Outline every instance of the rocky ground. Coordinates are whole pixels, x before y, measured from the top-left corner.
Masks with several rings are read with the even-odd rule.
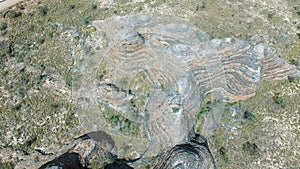
[[[0,60],[1,64],[0,75],[0,113],[1,118],[0,129],[0,168],[27,167],[33,166],[37,167],[54,158],[58,154],[63,154],[69,147],[63,145],[71,145],[73,138],[83,135],[87,131],[81,126],[76,113],[81,111],[79,106],[74,104],[72,88],[74,84],[72,71],[75,55],[81,54],[89,54],[93,49],[86,45],[95,29],[91,25],[91,21],[102,19],[115,15],[122,15],[138,13],[168,17],[177,17],[181,20],[206,32],[214,38],[232,37],[245,39],[252,35],[257,34],[263,38],[266,44],[273,46],[282,58],[300,68],[300,4],[295,0],[266,0],[262,1],[242,0],[218,0],[214,1],[194,0],[179,1],[157,0],[152,1],[144,0],[121,1],[115,0],[93,0],[45,1],[33,0],[26,1],[8,9],[2,10],[0,20]],[[199,112],[197,116],[197,132],[207,137],[209,146],[219,168],[299,168],[300,155],[298,150],[300,146],[299,138],[300,134],[299,124],[300,116],[300,79],[289,78],[288,80],[275,82],[263,82],[256,96],[245,101],[230,103],[224,103],[216,101],[209,97],[205,98],[205,105]],[[100,67],[98,71],[98,77],[106,71]]]

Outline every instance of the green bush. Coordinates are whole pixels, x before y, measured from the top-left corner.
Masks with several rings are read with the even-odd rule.
[[[71,72],[69,72],[65,78],[65,83],[69,86],[71,87],[72,85],[73,78]]]
[[[20,12],[10,11],[6,13],[5,16],[6,17],[11,18],[9,19],[15,18],[21,16],[21,13]]]
[[[81,20],[82,24],[87,25],[90,23],[90,19],[92,18],[89,17],[85,17],[81,18]]]
[[[286,100],[285,102],[284,98],[280,97],[277,92],[274,97],[273,95],[273,99],[277,105],[278,104],[280,107],[285,108],[286,106]]]
[[[74,9],[75,7],[75,5],[73,4],[69,4],[68,7],[70,9]]]
[[[13,169],[14,168],[14,164],[12,163],[0,163],[0,168],[3,169]]]
[[[39,14],[42,16],[43,16],[47,15],[48,9],[47,7],[43,6],[39,6],[38,9]]]
[[[0,30],[5,30],[7,27],[7,23],[3,22],[0,22]]]
[[[96,9],[97,7],[97,5],[95,4],[91,4],[91,9]]]
[[[227,151],[224,147],[221,147],[218,152],[221,156],[225,163],[226,162],[227,164],[228,160],[228,156]]]
[[[45,34],[46,38],[51,39],[53,36],[53,34],[49,32],[48,32]]]
[[[37,40],[38,45],[39,44],[42,44],[46,41],[44,39],[40,38],[38,39]]]
[[[246,153],[252,156],[255,156],[259,154],[259,149],[256,144],[252,143],[251,143],[247,141],[247,142],[242,145],[242,148],[245,152]]]

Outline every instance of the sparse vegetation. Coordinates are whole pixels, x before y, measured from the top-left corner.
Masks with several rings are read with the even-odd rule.
[[[200,111],[197,113],[197,119],[201,117],[200,116],[204,115],[210,111],[210,107],[206,106],[205,106],[203,107],[202,107]]]
[[[5,22],[0,22],[0,30],[5,30],[7,27],[7,23]]]
[[[124,117],[117,112],[115,112],[115,110],[105,105],[101,104],[99,105],[99,109],[103,111],[104,120],[105,118],[107,121],[112,127],[113,128],[119,132],[126,135],[136,136],[140,133],[139,128],[139,124],[135,123],[135,122],[128,119]]]
[[[37,8],[39,13],[41,16],[45,16],[47,14],[48,10],[48,8],[44,6],[40,6]]]
[[[45,36],[47,37],[45,38],[51,39],[53,36],[53,34],[49,32],[47,32]]]
[[[228,161],[228,155],[226,149],[223,147],[221,147],[218,152],[219,152],[219,153],[226,164]]]
[[[172,109],[173,113],[178,113],[180,109],[175,107],[173,108]]]
[[[281,108],[285,108],[286,106],[286,101],[280,96],[279,95],[277,92],[274,97],[273,95],[273,98],[274,102],[280,106]]]
[[[296,130],[291,127],[296,124],[299,119],[299,114],[298,114],[300,102],[299,96],[295,93],[300,92],[299,79],[296,79],[291,82],[287,81],[281,82],[264,82],[261,87],[256,96],[245,101],[239,102],[240,105],[247,109],[236,109],[234,113],[239,114],[241,119],[229,117],[232,114],[223,115],[221,124],[214,134],[214,138],[210,143],[213,154],[216,154],[215,158],[219,167],[224,168],[238,168],[242,166],[246,166],[252,168],[258,163],[262,165],[269,165],[269,164],[265,157],[271,158],[275,157],[289,157],[284,159],[289,161],[289,166],[297,166],[297,161],[299,155],[294,156],[290,154],[296,148],[298,143],[289,143],[289,146],[283,144],[284,140],[288,140],[299,137]],[[275,152],[266,150],[268,147],[272,147]],[[273,167],[277,167],[282,166],[276,162]],[[230,126],[241,129],[231,130]],[[278,142],[274,142],[274,140],[281,140]],[[275,93],[269,96],[268,93]],[[294,93],[289,93],[289,91],[294,91]],[[285,108],[282,108],[281,104],[283,104]],[[243,123],[237,123],[237,121],[241,121]],[[241,160],[236,161],[237,157]],[[233,138],[228,140],[228,137]]]
[[[75,5],[73,4],[69,4],[68,7],[70,9],[74,9],[75,7]]]
[[[300,57],[299,59],[300,55],[299,56],[300,52],[300,40],[298,36],[296,35],[295,34],[294,40],[295,42],[292,47],[288,49],[288,52],[286,56],[285,54],[285,57],[290,63],[295,65],[296,66],[300,66]]]
[[[13,10],[12,11],[8,11],[5,15],[5,17],[8,17],[10,19],[16,18],[22,15],[21,14],[20,12],[17,12]]]
[[[247,120],[254,120],[255,118],[254,114],[251,112],[246,110],[245,112],[244,110],[243,118]]]
[[[0,163],[0,169],[14,169],[15,165],[12,163]]]
[[[258,155],[259,151],[259,149],[255,143],[251,143],[248,141],[242,145],[242,148],[245,152],[246,153],[252,156]]]
[[[91,9],[96,9],[97,7],[97,5],[93,3],[92,5],[91,3]]]

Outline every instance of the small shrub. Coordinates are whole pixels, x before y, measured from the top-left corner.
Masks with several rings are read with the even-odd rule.
[[[11,163],[0,163],[0,168],[5,169],[13,169],[15,166],[15,164]]]
[[[243,151],[252,156],[255,156],[259,154],[259,149],[256,144],[252,143],[251,143],[247,141],[247,142],[242,145],[242,149],[245,150]]]
[[[197,113],[196,118],[198,120],[204,115],[208,113],[211,109],[209,106],[204,106],[206,107],[202,107],[201,110]]]
[[[221,147],[218,152],[219,152],[219,153],[224,161],[227,163],[228,161],[228,155],[226,149],[223,147]]]
[[[39,14],[42,16],[43,16],[47,15],[48,9],[48,8],[43,6],[39,6],[38,9]]]
[[[91,9],[96,9],[97,7],[97,5],[95,4],[91,4]]]
[[[292,76],[288,76],[288,81],[291,82],[295,82],[296,80],[296,78]]]
[[[280,97],[279,94],[275,94],[275,96],[273,98],[274,102],[280,106],[280,107],[285,108],[286,106],[286,100],[285,102],[284,98]]]
[[[73,38],[77,41],[81,40],[80,39],[80,37],[78,35]]]
[[[71,73],[68,73],[66,77],[65,76],[65,81],[67,85],[71,87],[72,85],[73,78]]]
[[[0,30],[5,30],[7,27],[7,23],[3,22],[0,22]]]
[[[206,8],[206,2],[202,2],[201,6],[199,3],[196,7],[196,11],[198,11],[202,10]]]
[[[296,59],[292,59],[288,61],[291,63],[289,64],[292,64],[296,66],[300,65],[299,64],[298,60]]]
[[[46,38],[51,39],[53,36],[53,34],[49,32],[48,32],[45,34]]]
[[[90,22],[90,17],[84,17],[83,19],[82,17],[82,22],[84,25],[88,25]]]
[[[21,9],[19,10],[24,10],[25,8],[26,7],[22,4],[16,4],[16,8]]]
[[[69,4],[68,7],[70,9],[74,9],[75,7],[75,5],[73,4]]]
[[[21,13],[19,12],[12,11],[8,11],[5,15],[5,17],[7,17],[11,19],[14,18],[21,16]]]
[[[268,18],[271,19],[273,19],[275,15],[275,12],[269,12],[268,14]]]
[[[37,42],[38,44],[42,44],[46,41],[44,39],[40,38],[41,39],[37,39]]]
[[[246,110],[243,115],[243,118],[247,120],[253,120],[255,117],[253,113]]]
[[[180,109],[175,107],[173,109],[172,107],[173,113],[178,113]]]

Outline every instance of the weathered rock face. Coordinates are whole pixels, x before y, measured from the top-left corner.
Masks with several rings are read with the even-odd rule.
[[[75,168],[82,169],[90,167],[95,168],[101,168],[114,162],[116,158],[116,156],[110,153],[114,147],[114,142],[109,135],[102,131],[94,131],[74,139],[70,144],[66,145],[67,149],[66,152],[59,156],[57,154],[57,157],[51,161],[49,161],[40,167],[40,169],[53,168],[65,168],[63,169],[71,168]]]
[[[137,161],[141,159],[135,159],[130,161],[125,159],[120,159],[115,155],[111,153],[112,148],[114,148],[114,143],[111,139],[109,135],[102,131],[94,132],[88,133],[73,140],[73,142],[66,146],[70,148],[67,151],[67,152],[44,164],[39,169],[56,168],[61,168],[65,169],[70,168],[82,169],[89,168],[101,168],[114,169],[118,168],[127,169],[133,168],[131,165],[138,168],[145,168],[146,165],[151,166],[156,169],[175,168],[201,168],[214,169],[216,168],[214,160],[209,150],[207,142],[204,137],[194,133],[192,130],[188,137],[188,141],[183,144],[179,144],[168,150],[165,150],[160,153],[153,164],[143,164],[143,162],[135,163]]]
[[[143,15],[132,15],[128,16],[117,16],[93,23],[97,30],[92,36],[90,45],[95,48],[93,56],[79,60],[75,65],[77,71],[73,88],[74,99],[81,106],[78,112],[79,119],[84,129],[89,130],[103,130],[110,134],[116,143],[116,147],[111,151],[121,158],[129,159],[148,158],[158,155],[160,151],[188,142],[187,136],[192,127],[195,117],[201,106],[204,96],[211,95],[214,99],[231,102],[246,99],[254,95],[262,80],[278,80],[285,79],[289,76],[300,76],[299,72],[295,67],[288,64],[277,56],[273,48],[264,44],[258,36],[254,36],[247,40],[241,40],[232,38],[220,39],[211,39],[209,35],[187,24],[178,24],[166,19],[156,19]]]
[[[202,136],[195,134],[192,131],[189,135],[189,141],[186,143],[177,145],[165,152],[156,159],[158,159],[154,167],[155,169],[159,169],[186,168],[201,169],[199,168],[211,169],[215,169],[216,167],[214,160],[209,150],[208,145],[206,139]]]
[[[84,169],[80,162],[80,158],[79,154],[75,153],[66,153],[64,154],[52,161],[47,163],[40,167],[40,169],[55,168],[61,168],[66,169],[70,168],[77,169]]]

